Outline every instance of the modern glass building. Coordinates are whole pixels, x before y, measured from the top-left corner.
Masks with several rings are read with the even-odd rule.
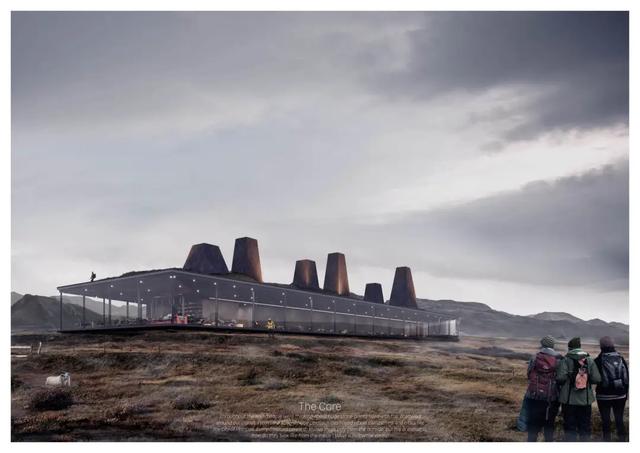
[[[372,337],[419,338],[433,337],[457,340],[459,320],[446,315],[416,309],[366,301],[351,297],[333,295],[321,290],[303,290],[287,285],[267,284],[221,275],[209,275],[177,269],[162,270],[127,274],[117,277],[59,287],[61,308],[60,331],[97,331],[117,329],[191,328],[266,331],[268,320],[273,321],[275,331],[302,334],[367,336]],[[63,295],[83,296],[83,308],[87,298],[101,300],[103,309],[101,322],[86,323],[83,309],[83,320],[75,325],[64,325],[62,317]],[[117,319],[113,314],[114,305],[126,308],[126,315]]]

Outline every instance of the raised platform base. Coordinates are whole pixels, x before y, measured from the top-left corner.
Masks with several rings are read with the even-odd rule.
[[[167,324],[165,325],[112,326],[110,327],[104,327],[68,329],[59,330],[58,333],[71,334],[119,334],[138,333],[146,331],[203,331],[233,333],[255,333],[266,334],[270,332],[265,329],[219,327],[195,325]],[[396,339],[420,341],[460,341],[458,336],[437,335],[424,337],[415,337],[395,336],[391,335],[385,336],[376,336],[364,334],[341,334],[326,332],[290,331],[275,330],[273,333],[279,335],[298,335],[328,337],[347,337],[377,339]]]

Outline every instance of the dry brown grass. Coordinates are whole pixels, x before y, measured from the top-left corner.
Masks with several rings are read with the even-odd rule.
[[[305,440],[519,441],[526,437],[514,429],[525,384],[526,357],[537,347],[534,341],[465,338],[458,343],[283,336],[270,339],[262,335],[241,335],[202,333],[152,332],[134,336],[59,336],[46,342],[43,355],[12,363],[12,440],[188,440],[192,441]],[[32,396],[42,389],[46,375],[67,371],[72,375],[74,405],[58,411],[34,410],[30,404]],[[299,402],[341,406],[339,411],[304,410]],[[599,417],[594,409],[594,427],[600,427]]]

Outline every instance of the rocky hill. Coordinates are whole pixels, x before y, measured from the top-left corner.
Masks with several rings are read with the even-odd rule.
[[[58,329],[60,316],[60,308],[59,301],[53,298],[35,295],[26,294],[11,307],[11,327],[13,332],[20,331],[33,331],[37,332],[48,331],[54,331]],[[70,327],[80,327],[82,320],[82,309],[76,305],[67,303],[63,303],[63,326]],[[90,310],[86,310],[85,317],[86,322],[98,322],[102,320],[102,315],[94,312]]]
[[[529,317],[545,321],[560,321],[581,322],[585,322],[579,318],[568,313],[562,312],[542,312],[537,314],[528,315]]]
[[[91,310],[96,313],[102,315],[103,311],[102,300],[98,301],[90,298],[86,298],[85,303],[86,309]],[[119,305],[112,304],[112,319],[126,318],[126,307],[123,305],[117,306]],[[63,303],[71,304],[82,307],[82,296],[69,296],[65,295],[63,298]],[[136,309],[134,304],[130,308],[130,315],[133,316]],[[52,298],[57,300],[57,296],[52,296]],[[105,309],[108,310],[108,304]]]
[[[418,299],[418,306],[423,309],[451,315],[460,318],[460,327],[462,335],[469,335],[489,337],[526,338],[539,338],[545,335],[549,334],[560,340],[567,340],[575,336],[579,336],[588,341],[596,341],[601,337],[607,335],[612,336],[619,344],[628,344],[629,338],[629,325],[615,322],[609,323],[598,319],[586,321],[566,313],[541,313],[537,315],[527,316],[515,315],[493,309],[485,304],[474,302],[461,302],[450,300],[436,300]]]

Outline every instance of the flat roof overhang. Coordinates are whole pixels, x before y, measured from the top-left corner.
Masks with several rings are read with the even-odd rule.
[[[62,293],[101,299],[111,299],[119,301],[140,302],[144,304],[158,298],[180,296],[196,296],[206,298],[214,297],[214,288],[217,281],[222,281],[237,285],[245,285],[279,290],[289,292],[301,293],[310,297],[318,296],[329,297],[334,300],[351,304],[360,303],[375,307],[386,307],[386,311],[395,312],[402,312],[408,320],[423,321],[434,320],[451,320],[457,318],[450,315],[434,312],[403,307],[393,307],[381,304],[319,292],[307,291],[289,287],[248,281],[230,278],[222,275],[208,275],[195,273],[177,269],[167,269],[155,271],[140,272],[130,275],[103,279],[92,282],[86,282],[60,286],[56,289]],[[236,302],[250,302],[244,298]],[[390,316],[396,319],[401,319],[395,316]]]
[[[60,286],[56,288],[62,293],[97,298],[103,298],[134,302],[139,298],[144,299],[146,293],[150,297],[162,295],[166,296],[187,294],[189,290],[187,283],[188,278],[180,276],[185,291],[180,293],[175,292],[178,275],[178,270],[163,270],[158,271],[142,272],[127,276],[109,278],[90,282],[86,282]],[[202,275],[194,274],[203,277]]]

